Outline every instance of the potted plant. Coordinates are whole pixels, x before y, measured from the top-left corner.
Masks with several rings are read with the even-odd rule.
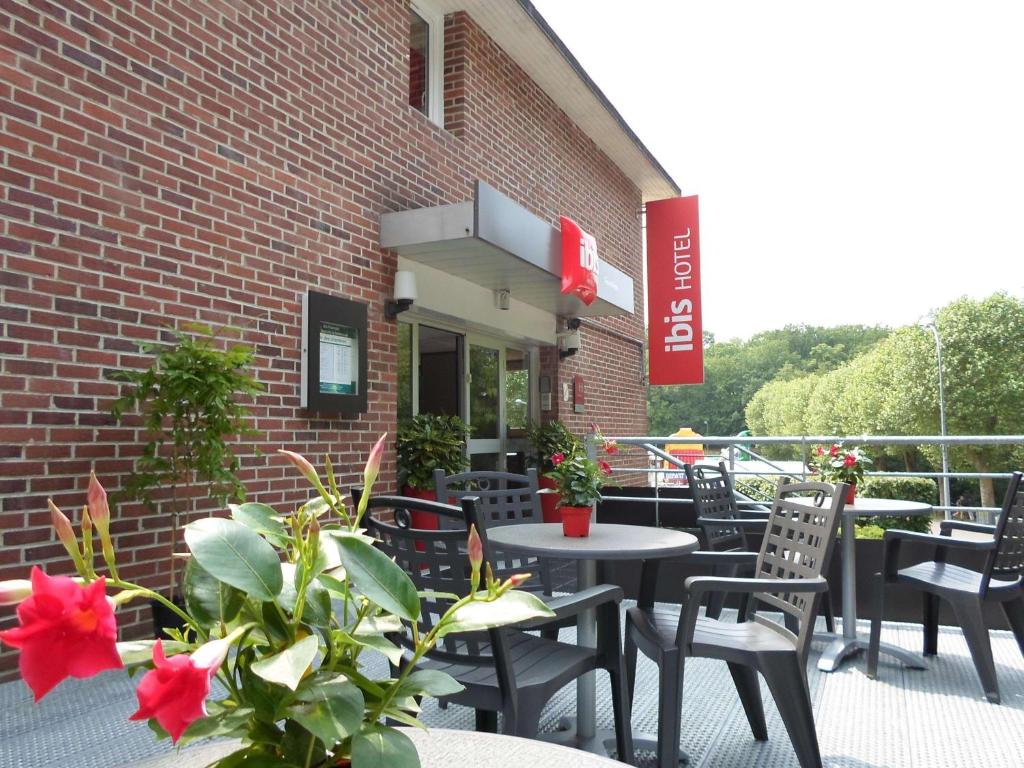
[[[547,476],[554,468],[552,457],[559,454],[564,456],[583,452],[584,448],[580,439],[575,435],[559,420],[554,420],[541,424],[531,424],[526,432],[531,445],[532,451],[531,460],[540,475],[539,482],[541,488],[552,491],[556,488],[555,481]],[[558,522],[562,519],[558,510],[559,497],[557,491],[541,494],[541,500],[543,520],[548,523]]]
[[[50,575],[34,566],[30,578],[0,582],[0,604],[17,603],[18,625],[0,633],[1,642],[20,650],[20,673],[38,701],[68,676],[89,677],[109,669],[147,670],[136,686],[139,705],[131,720],[146,721],[156,734],[180,746],[204,738],[240,739],[236,751],[215,761],[210,767],[267,766],[420,768],[415,746],[405,734],[385,722],[419,726],[420,697],[458,692],[461,686],[445,672],[417,670],[417,661],[448,633],[479,630],[554,615],[535,595],[513,589],[527,577],[521,573],[499,583],[484,564],[481,538],[471,529],[467,545],[472,592],[464,597],[451,596],[451,605],[427,633],[417,635],[399,673],[378,677],[368,672],[364,654],[381,653],[397,665],[404,654],[387,636],[414,628],[422,606],[415,586],[403,569],[378,550],[360,527],[383,451],[383,436],[374,448],[364,470],[365,493],[359,509],[345,507],[328,463],[326,482],[302,455],[283,452],[311,484],[318,498],[282,515],[258,502],[232,508],[232,518],[203,518],[185,526],[185,541],[192,555],[185,576],[186,609],[177,607],[161,595],[120,577],[107,526],[92,528],[86,520],[109,521],[107,505],[91,506],[78,532],[51,500],[51,514],[58,536],[74,562],[77,579]],[[171,638],[117,643],[117,610],[144,596],[161,601],[180,616],[186,627]],[[94,529],[99,531],[104,563],[93,557]],[[218,700],[208,698],[214,677],[226,695]]]
[[[421,413],[403,422],[399,428],[396,443],[398,468],[402,481],[403,494],[419,498],[436,500],[433,476],[435,469],[441,469],[447,474],[457,474],[470,466],[465,449],[471,428],[462,420],[456,416]],[[427,513],[413,512],[413,527],[435,529],[439,526],[436,517]]]
[[[590,459],[581,449],[571,453],[556,453],[549,458],[553,468],[545,476],[554,482],[555,489],[540,489],[541,496],[557,493],[559,497],[558,508],[561,518],[564,535],[570,537],[588,537],[593,505],[601,499],[600,490],[612,470],[608,462],[602,459]],[[603,450],[610,454],[617,450],[613,441],[604,441]]]
[[[858,482],[863,482],[865,467],[873,462],[857,447],[845,449],[838,443],[827,447],[817,446],[807,463],[813,474],[819,475],[825,482],[834,483],[842,482],[849,484],[846,503],[851,505],[855,504],[855,495]]]
[[[114,419],[121,419],[126,412],[141,411],[143,424],[149,439],[121,493],[126,499],[140,500],[157,512],[157,492],[168,485],[171,489],[170,512],[170,564],[167,597],[172,604],[183,605],[179,593],[179,558],[173,556],[179,546],[181,514],[193,510],[197,486],[218,503],[244,499],[244,487],[236,475],[241,465],[227,437],[254,434],[247,424],[248,410],[237,399],[262,392],[264,387],[247,373],[255,355],[250,347],[236,343],[223,350],[214,345],[219,333],[207,326],[191,324],[185,328],[193,333],[171,331],[175,343],[164,346],[149,343],[141,344],[143,351],[154,355],[149,369],[116,371],[109,378],[128,384],[129,390],[112,405]],[[153,603],[154,630],[158,632],[178,619],[158,601]]]

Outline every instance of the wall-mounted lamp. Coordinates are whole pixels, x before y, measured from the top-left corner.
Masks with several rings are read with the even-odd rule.
[[[495,306],[497,309],[506,311],[510,309],[510,302],[511,294],[509,289],[499,289],[494,291]]]
[[[393,300],[386,301],[385,314],[388,319],[394,319],[400,313],[409,309],[417,298],[416,278],[414,272],[401,270],[395,273]]]
[[[559,350],[559,358],[562,359],[575,355],[579,350],[581,346],[581,335],[578,329],[582,323],[579,318],[570,318],[566,324],[568,330],[557,334]]]

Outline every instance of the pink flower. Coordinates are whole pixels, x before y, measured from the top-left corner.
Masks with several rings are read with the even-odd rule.
[[[153,659],[155,668],[144,675],[137,690],[139,708],[129,719],[134,721],[154,718],[172,736],[172,741],[176,743],[191,723],[207,716],[206,701],[210,691],[210,681],[225,658],[230,643],[224,640],[211,641],[203,645],[191,655],[180,654],[167,659],[164,655],[161,641],[157,640],[153,649]]]
[[[116,620],[112,609],[106,598],[104,577],[83,587],[67,577],[50,577],[38,567],[33,567],[31,574],[32,594],[19,604],[17,611],[19,626],[0,633],[0,641],[21,650],[19,666],[22,677],[33,692],[37,702],[66,677],[87,678],[106,670],[123,668],[116,646]]]
[[[857,457],[853,454],[849,453],[844,456],[843,462],[843,467],[851,467],[857,465]]]
[[[309,461],[300,454],[279,448],[278,452],[286,457],[300,472],[309,482],[315,485],[319,485],[319,477],[315,469]]]
[[[829,455],[834,457],[838,454],[840,449],[839,446],[835,444],[831,446],[829,451]]]
[[[602,460],[597,460],[601,473],[609,477],[612,473],[612,469],[610,465],[606,461]]]
[[[619,449],[618,450],[617,442],[613,439],[607,439],[604,443],[604,449],[607,454],[612,455],[617,454]]]
[[[551,462],[553,466],[557,466],[561,464],[565,459],[565,454],[561,452],[557,452],[551,456]]]
[[[824,449],[822,446],[818,446],[817,449],[817,455],[822,456],[824,455]]]
[[[476,529],[475,525],[471,525],[468,540],[468,554],[472,570],[474,574],[478,574],[483,561],[483,548],[482,541]]]
[[[103,540],[108,535],[110,514],[106,491],[98,481],[95,471],[91,471],[87,494],[87,502],[91,518]]]
[[[383,433],[378,440],[371,451],[364,469],[364,494],[369,495],[373,484],[378,476],[382,460],[387,433]]]

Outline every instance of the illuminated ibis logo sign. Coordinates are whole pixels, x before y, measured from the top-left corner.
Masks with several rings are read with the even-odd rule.
[[[584,231],[572,220],[564,216],[560,218],[562,246],[562,269],[561,292],[577,296],[585,305],[590,306],[597,297],[598,258],[596,240],[594,236]]]
[[[647,202],[646,209],[648,313],[650,384],[703,384],[703,362],[700,275],[699,227],[697,196]]]

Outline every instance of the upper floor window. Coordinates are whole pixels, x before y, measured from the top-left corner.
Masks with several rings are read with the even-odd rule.
[[[409,16],[409,104],[437,123],[443,126],[443,56],[444,16],[430,6],[429,0],[414,0],[411,5]]]

